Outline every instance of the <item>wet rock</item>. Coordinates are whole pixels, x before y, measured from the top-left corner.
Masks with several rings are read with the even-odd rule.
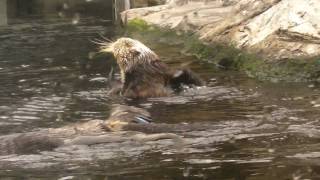
[[[122,13],[123,20],[128,21],[135,18],[140,18],[151,24],[180,31],[192,31],[199,35],[203,41],[215,42],[234,43],[236,47],[261,54],[270,59],[284,59],[291,58],[312,57],[320,55],[320,10],[320,2],[316,0],[261,0],[221,1],[208,1],[204,0],[198,1],[172,0],[165,5],[139,9],[132,9]]]

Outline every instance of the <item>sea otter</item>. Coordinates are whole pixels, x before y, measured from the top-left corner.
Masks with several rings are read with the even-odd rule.
[[[18,133],[0,136],[0,155],[17,154],[33,154],[42,151],[49,151],[61,146],[78,145],[90,145],[104,143],[110,143],[128,141],[153,141],[161,139],[171,139],[175,142],[181,143],[182,140],[180,136],[172,133],[166,133],[159,129],[159,133],[150,132],[150,128],[145,128],[150,124],[152,129],[154,123],[151,123],[151,116],[146,110],[131,106],[121,105],[117,105],[112,108],[110,116],[107,120],[93,120],[82,123],[77,123],[58,128],[50,128],[32,132],[22,133]],[[153,134],[145,134],[144,130]],[[112,133],[116,131],[116,134]],[[128,132],[128,134],[124,133]]]
[[[166,64],[161,61],[156,53],[139,41],[131,38],[120,38],[114,42],[109,42],[101,43],[101,52],[108,52],[113,54],[120,69],[121,77],[121,84],[120,93],[126,97],[135,98],[140,98],[155,97],[168,96],[175,91],[179,91],[182,85],[194,85],[198,86],[203,85],[203,81],[190,70],[186,69],[172,70]],[[117,92],[116,90],[112,90],[113,92]]]

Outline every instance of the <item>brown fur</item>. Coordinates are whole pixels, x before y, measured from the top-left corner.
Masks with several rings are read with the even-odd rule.
[[[100,120],[93,120],[82,123],[77,123],[59,128],[50,128],[32,132],[22,133],[18,133],[0,136],[0,155],[17,154],[33,154],[42,151],[48,151],[61,146],[78,144],[87,145],[102,143],[116,142],[121,141],[128,140],[128,138],[119,136],[120,137],[110,137],[110,134],[105,133],[109,131],[120,131],[125,129],[129,124],[140,124],[136,121],[138,117],[149,120],[151,115],[146,111],[142,109],[130,106],[117,105],[112,108],[110,116],[106,121]],[[160,134],[157,138],[171,138],[172,134],[167,137],[165,134]],[[147,135],[141,139],[148,139]]]
[[[134,98],[159,97],[164,96],[168,96],[172,93],[174,89],[178,87],[184,83],[188,84],[203,85],[202,80],[195,75],[189,70],[184,70],[174,71],[170,69],[167,65],[160,60],[157,54],[156,54],[146,46],[140,42],[136,40],[128,38],[121,38],[117,40],[118,41],[103,44],[101,51],[104,52],[112,52],[120,68],[122,85],[121,92],[123,96]]]
[[[109,118],[105,123],[105,127],[111,131],[119,131],[124,130],[125,127],[130,124],[139,124],[135,121],[137,121],[137,117],[144,119],[147,121],[149,121],[151,120],[151,116],[149,112],[143,109],[131,106],[121,105],[115,105],[112,110]]]

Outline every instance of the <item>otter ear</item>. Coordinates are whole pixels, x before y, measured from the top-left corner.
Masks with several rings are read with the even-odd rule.
[[[141,53],[138,48],[133,47],[131,48],[130,49],[130,53],[131,53],[135,56],[137,56],[141,54]]]

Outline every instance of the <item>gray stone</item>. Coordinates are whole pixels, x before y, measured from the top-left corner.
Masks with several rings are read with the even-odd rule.
[[[320,1],[316,0],[243,0],[237,1],[227,0],[169,0],[165,5],[129,10],[122,13],[126,21],[136,18],[142,19],[150,24],[172,29],[179,31],[192,31],[196,33],[202,41],[213,42],[226,42],[232,44],[241,49],[244,49],[250,52],[258,52],[266,57],[270,59],[299,58],[312,57],[320,55]]]

